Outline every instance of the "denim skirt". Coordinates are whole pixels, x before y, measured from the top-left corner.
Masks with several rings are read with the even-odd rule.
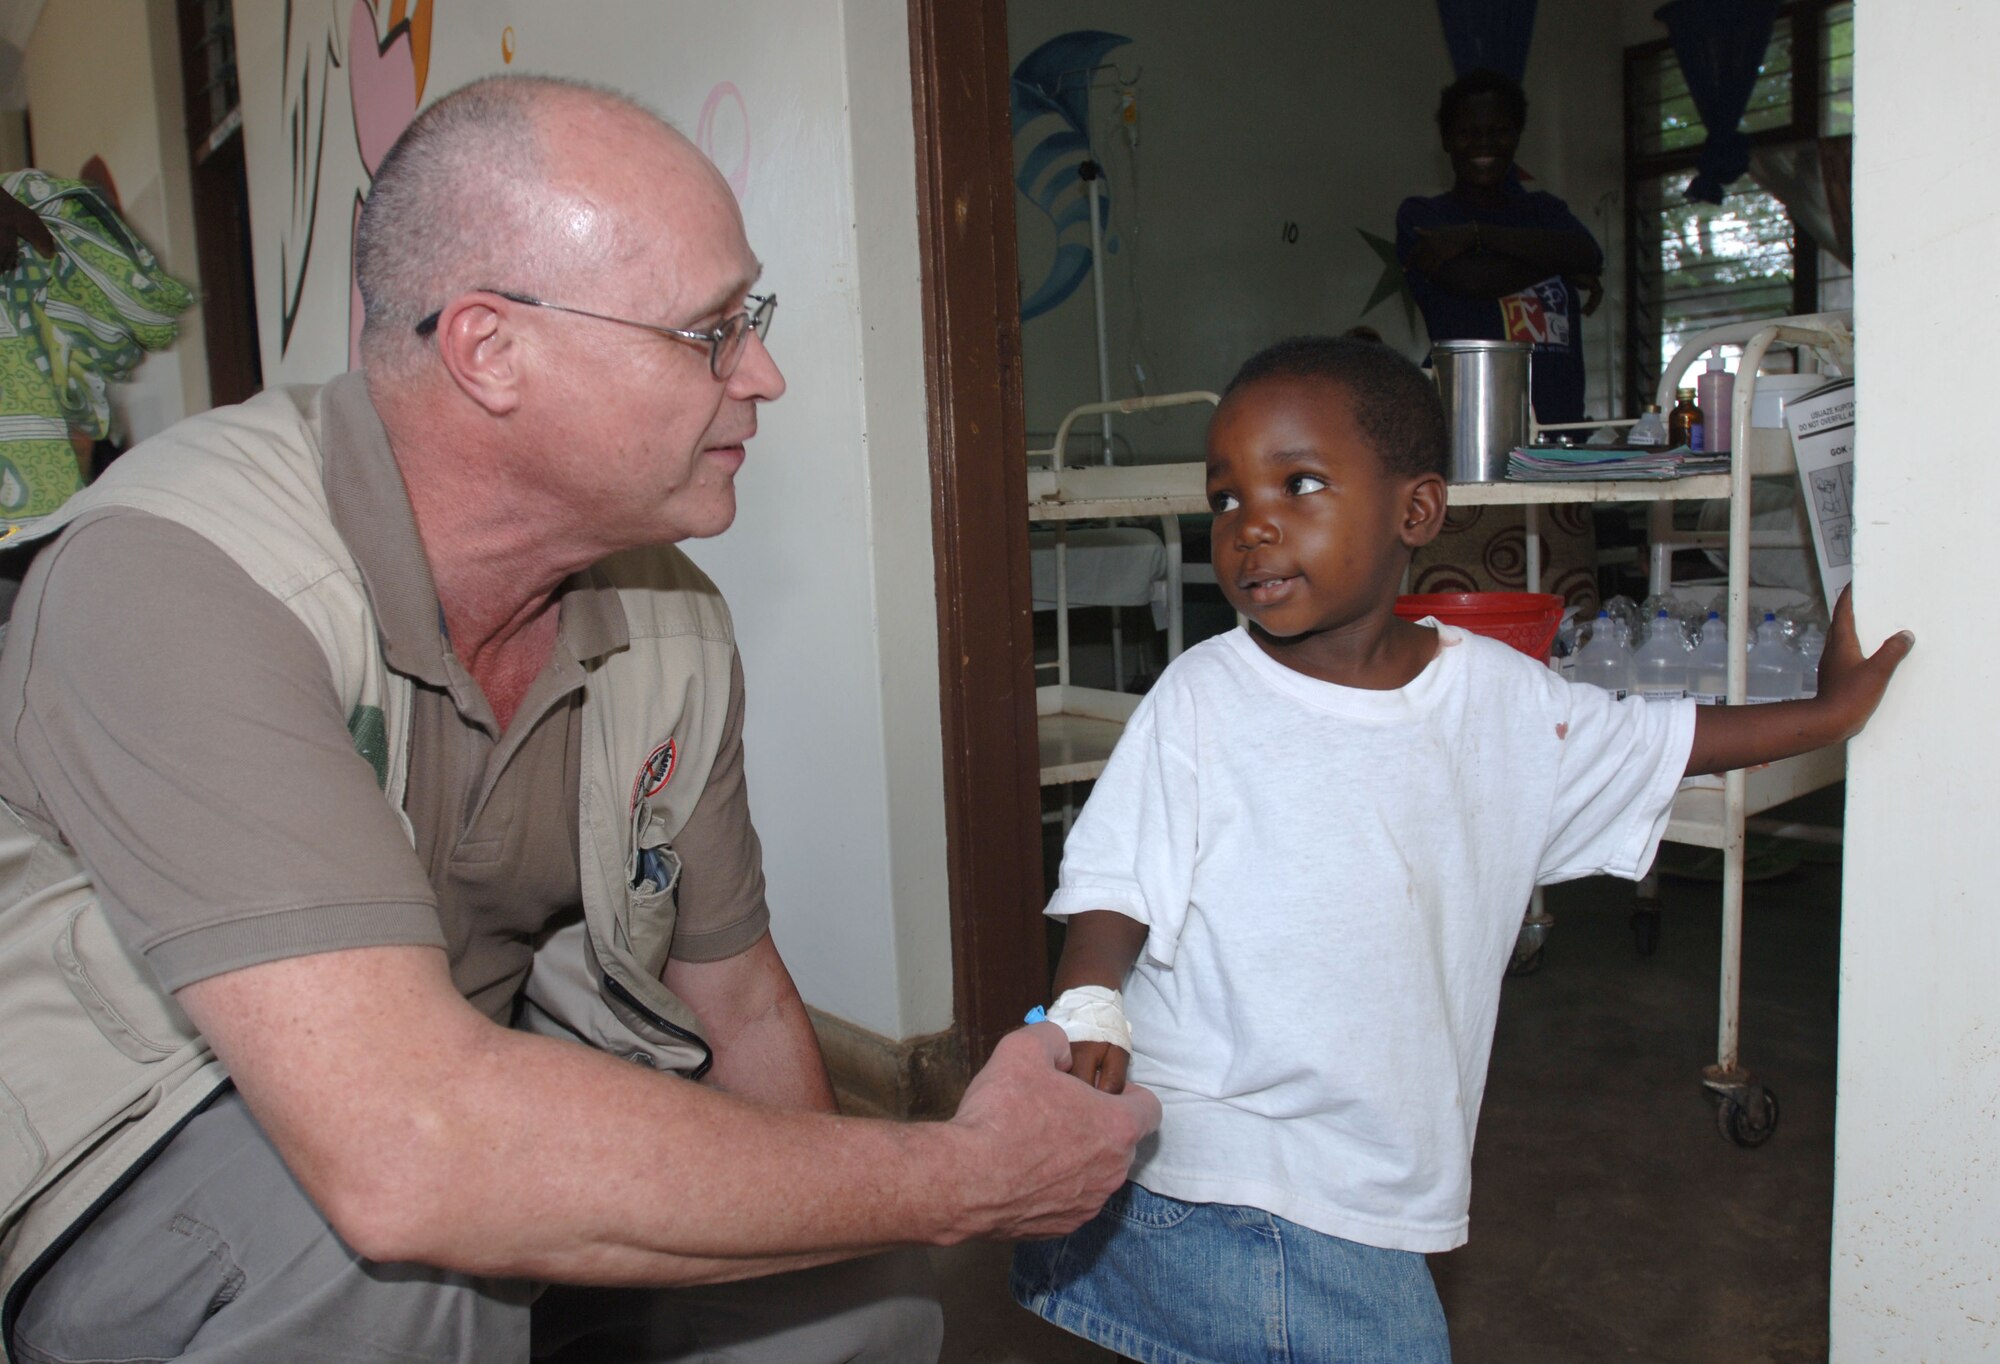
[[[1175,1201],[1128,1182],[1092,1221],[1064,1237],[1017,1246],[1010,1283],[1015,1300],[1057,1326],[1146,1364],[1447,1364],[1450,1350],[1445,1319],[1423,1254],[1365,1246],[1311,1230],[1253,1207]]]

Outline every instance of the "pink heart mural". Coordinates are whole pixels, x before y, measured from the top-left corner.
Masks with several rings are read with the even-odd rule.
[[[378,38],[377,18],[371,0],[355,0],[350,19],[349,89],[357,147],[364,170],[371,180],[383,159],[416,114],[427,73],[432,0],[418,0],[413,16],[404,18],[405,0],[393,0],[387,35]],[[359,340],[364,318],[363,303],[352,277],[353,231],[357,229],[365,191],[356,191],[350,234],[350,285],[349,368],[359,368]]]

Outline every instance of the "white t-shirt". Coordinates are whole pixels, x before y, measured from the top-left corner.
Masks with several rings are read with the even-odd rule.
[[[1146,946],[1124,988],[1135,1041],[1130,1077],[1160,1095],[1165,1118],[1131,1173],[1146,1189],[1182,1200],[1252,1205],[1328,1234],[1376,1246],[1430,1253],[1465,1242],[1473,1141],[1505,969],[1533,886],[1602,872],[1636,879],[1651,863],[1693,740],[1694,704],[1615,700],[1598,688],[1571,684],[1502,644],[1441,624],[1438,655],[1412,683],[1394,692],[1350,689],[1311,679],[1272,660],[1240,629],[1185,652],[1142,701],[1069,837],[1050,916],[1111,909],[1149,925]]]

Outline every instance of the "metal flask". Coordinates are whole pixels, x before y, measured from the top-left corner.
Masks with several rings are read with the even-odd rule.
[[[1432,366],[1443,403],[1451,441],[1453,482],[1493,482],[1505,479],[1511,450],[1527,443],[1530,432],[1530,374],[1533,345],[1528,342],[1465,339],[1437,341],[1432,348]]]

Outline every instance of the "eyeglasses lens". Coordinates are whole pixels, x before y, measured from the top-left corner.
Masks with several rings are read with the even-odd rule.
[[[727,379],[732,376],[742,358],[750,333],[754,331],[759,338],[767,336],[775,307],[776,297],[768,296],[754,301],[754,308],[733,315],[725,320],[714,334],[712,344],[712,372],[719,379]]]

